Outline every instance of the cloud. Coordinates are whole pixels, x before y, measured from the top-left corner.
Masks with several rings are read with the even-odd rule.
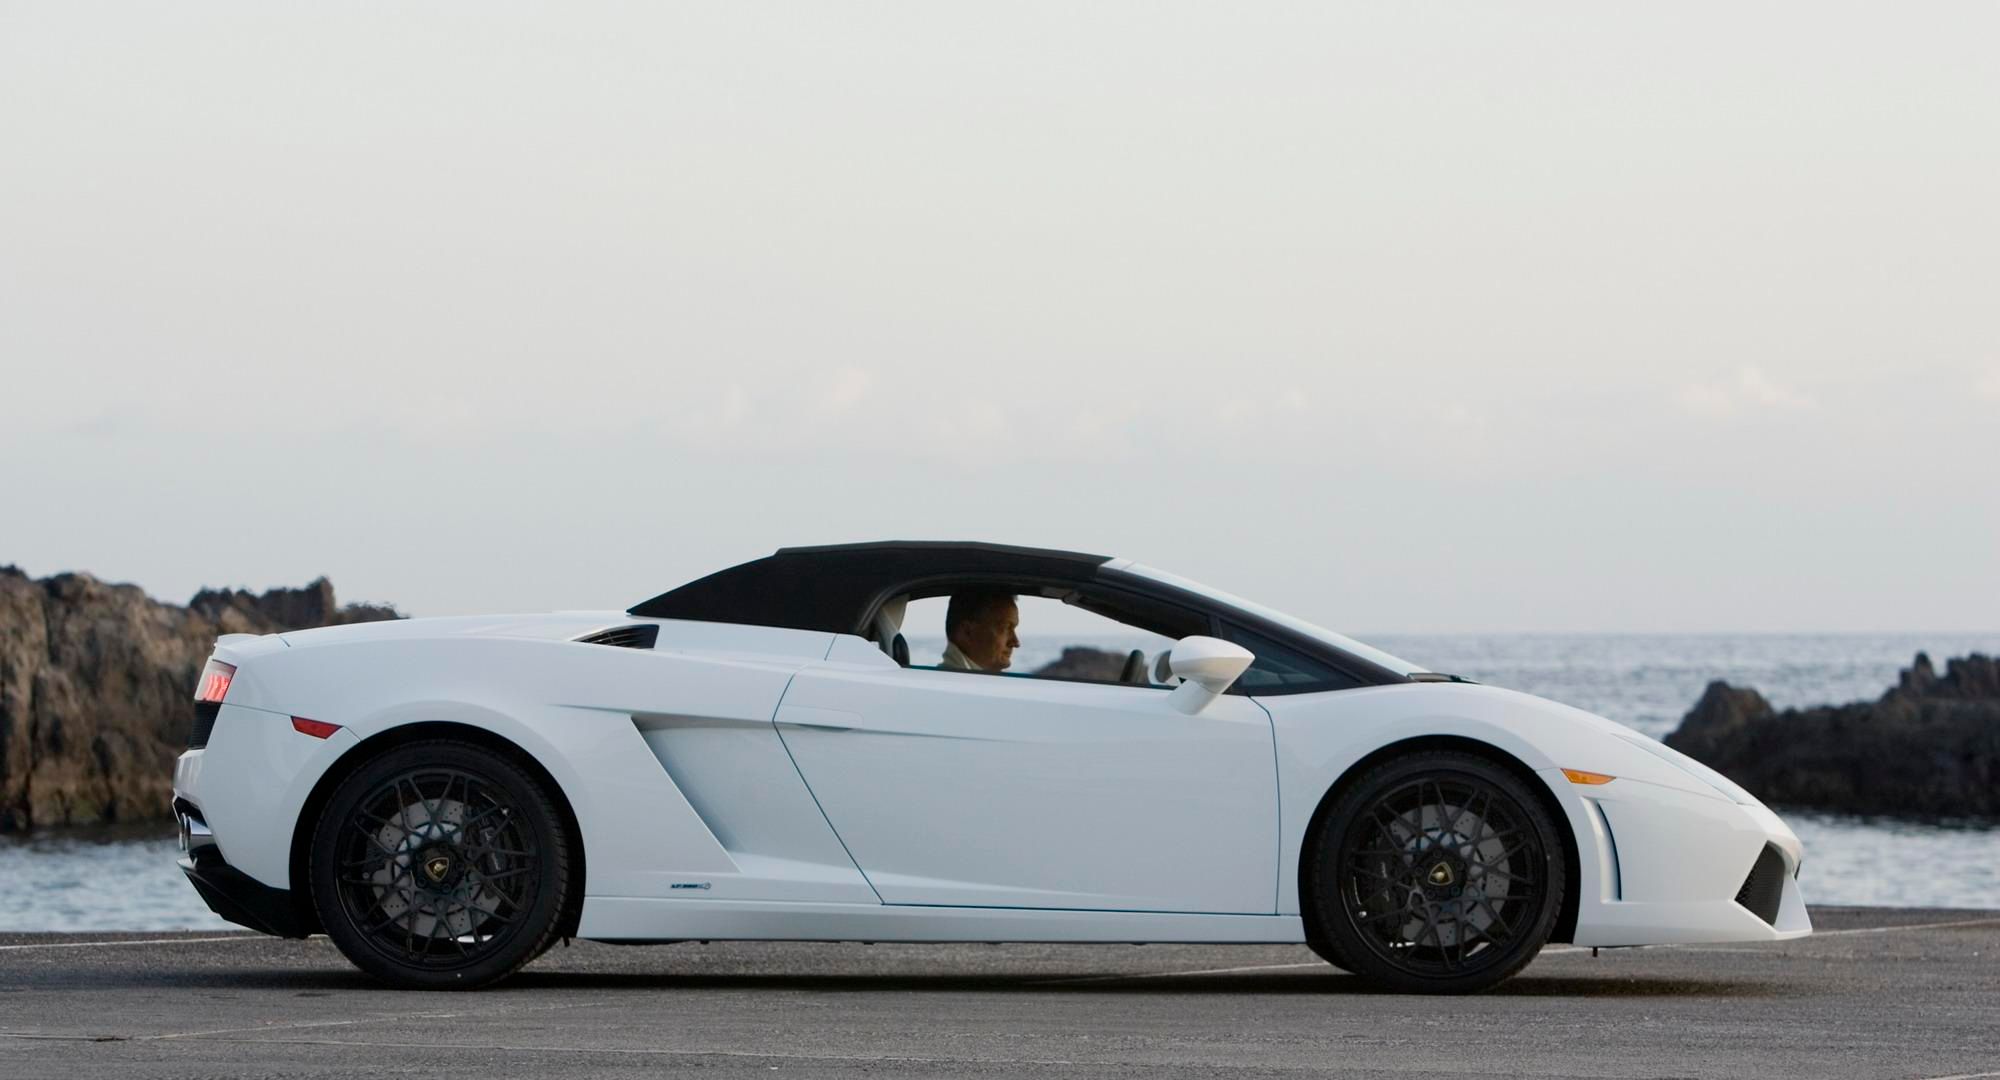
[[[1218,423],[1230,426],[1252,425],[1262,427],[1275,421],[1281,423],[1288,417],[1306,416],[1311,412],[1313,403],[1310,397],[1299,387],[1291,386],[1275,393],[1262,393],[1255,395],[1235,395],[1225,400],[1212,411]]]
[[[846,367],[837,372],[831,382],[823,399],[823,408],[827,413],[837,415],[847,412],[869,396],[875,378],[871,371],[855,367]]]
[[[715,389],[689,395],[679,423],[669,426],[669,432],[683,439],[702,445],[712,445],[718,438],[743,436],[753,417],[751,396],[742,384],[732,382]]]
[[[1683,409],[1695,415],[1711,418],[1729,418],[1750,413],[1793,413],[1818,409],[1818,401],[1805,393],[1777,382],[1759,367],[1753,365],[1739,368],[1733,377],[1715,382],[1688,384],[1677,393],[1676,400]]]

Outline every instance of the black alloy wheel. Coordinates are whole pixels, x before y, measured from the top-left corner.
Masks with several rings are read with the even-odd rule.
[[[568,887],[568,837],[547,792],[515,763],[488,749],[458,740],[432,740],[395,748],[362,765],[333,792],[317,821],[311,843],[310,883],[323,928],[347,957],[366,972],[401,988],[473,988],[493,983],[527,964],[555,938]]]
[[[1568,884],[1560,828],[1533,792],[1511,771],[1478,755],[1432,750],[1392,760],[1372,768],[1338,798],[1318,839],[1312,889],[1319,941],[1314,949],[1334,964],[1403,992],[1464,993],[1487,989],[1525,967],[1546,942],[1560,913]]]

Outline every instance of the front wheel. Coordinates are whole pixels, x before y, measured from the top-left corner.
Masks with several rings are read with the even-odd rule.
[[[1464,993],[1486,989],[1519,971],[1541,950],[1558,919],[1568,882],[1559,827],[1523,780],[1487,759],[1458,752],[1434,751],[1413,754],[1376,766],[1339,796],[1318,839],[1313,881],[1318,925],[1339,965],[1394,989],[1407,992]]]
[[[457,740],[431,740],[393,749],[361,765],[334,790],[316,824],[311,843],[310,884],[323,928],[342,952],[361,969],[397,987],[412,989],[475,988],[504,978],[538,955],[555,934],[567,892],[569,838],[547,792],[514,762],[484,747]]]

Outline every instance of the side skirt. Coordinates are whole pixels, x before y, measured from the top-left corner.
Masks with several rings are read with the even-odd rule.
[[[586,898],[578,937],[594,940],[770,940],[911,942],[1188,943],[1302,943],[1305,939],[1302,920],[1296,915],[1226,915],[1135,912],[635,898],[594,896]]]

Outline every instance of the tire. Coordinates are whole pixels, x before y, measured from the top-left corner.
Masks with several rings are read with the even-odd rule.
[[[397,747],[365,762],[335,788],[314,826],[308,871],[312,895],[325,932],[356,967],[389,984],[403,989],[472,989],[498,982],[536,957],[556,937],[569,886],[569,837],[547,790],[507,757],[469,742],[439,738]]]
[[[1560,829],[1535,793],[1513,772],[1482,757],[1453,751],[1428,751],[1397,758],[1371,768],[1337,798],[1316,841],[1311,896],[1324,949],[1314,949],[1336,965],[1400,992],[1467,993],[1488,989],[1526,966],[1546,943],[1561,912],[1568,883]]]
[[[1313,935],[1307,938],[1306,945],[1315,955],[1335,968],[1346,971],[1352,971],[1352,966],[1345,956],[1338,951],[1331,941],[1322,936]]]

